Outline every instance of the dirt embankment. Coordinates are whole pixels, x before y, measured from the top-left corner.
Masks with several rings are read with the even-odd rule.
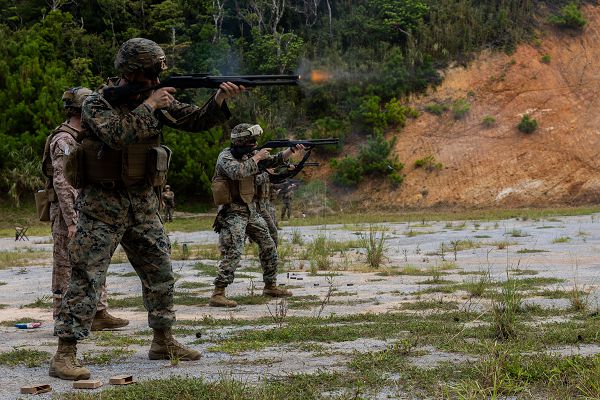
[[[411,105],[421,110],[429,103],[444,101],[448,103],[461,98],[467,98],[472,107],[463,119],[455,120],[450,110],[439,116],[424,112],[395,135],[399,136],[395,150],[399,159],[406,164],[404,184],[396,190],[381,181],[364,182],[358,190],[344,194],[344,198],[366,207],[409,207],[414,208],[444,206],[477,207],[516,207],[595,203],[600,196],[600,56],[600,7],[590,6],[584,9],[588,23],[582,33],[565,32],[548,27],[541,33],[539,43],[521,45],[514,54],[483,53],[466,68],[454,68],[447,71],[442,85],[426,95],[412,99]],[[414,161],[430,155],[443,164],[441,171],[428,172],[414,167]],[[530,134],[521,133],[516,127],[525,113],[536,119],[539,125],[536,131]],[[490,128],[481,123],[485,116],[492,116],[496,122]]]

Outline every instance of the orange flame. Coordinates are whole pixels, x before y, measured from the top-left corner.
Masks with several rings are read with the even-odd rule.
[[[331,74],[325,71],[321,70],[312,70],[310,74],[310,81],[313,83],[323,83],[331,79]]]

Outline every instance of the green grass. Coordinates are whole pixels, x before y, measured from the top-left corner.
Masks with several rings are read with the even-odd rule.
[[[0,282],[0,286],[7,285],[7,282],[1,281]]]
[[[29,248],[20,249],[11,251],[0,251],[0,270],[15,267],[21,267],[37,265],[44,265],[51,264],[52,253],[48,251],[36,250]]]
[[[567,243],[571,241],[571,238],[567,236],[561,236],[552,240],[553,245],[554,244],[563,243]]]
[[[83,359],[86,364],[106,365],[120,362],[126,359],[130,356],[135,353],[135,350],[130,350],[122,348],[117,348],[104,351],[88,351],[83,353]]]
[[[211,287],[214,285],[207,283],[203,282],[199,282],[185,281],[177,285],[179,287],[177,288],[188,289],[194,289]]]
[[[547,250],[535,249],[531,249],[526,248],[522,249],[521,249],[516,252],[518,254],[522,254],[537,253],[550,252]]]
[[[209,265],[201,262],[197,262],[199,263],[194,264],[193,269],[199,271],[199,275],[209,276],[214,277],[216,277],[218,273],[218,268],[217,266]]]
[[[139,310],[144,310],[144,304],[142,296],[133,296],[135,297],[115,298],[109,298],[108,303],[111,308],[133,308]]]
[[[53,306],[52,297],[48,295],[44,295],[37,298],[36,299],[33,303],[26,304],[21,306],[21,308],[34,308],[51,309]]]
[[[26,317],[18,319],[2,321],[0,322],[0,326],[14,327],[15,324],[20,323],[40,322],[42,321]]]
[[[22,348],[16,348],[10,351],[0,353],[0,365],[14,366],[23,365],[30,368],[39,367],[45,362],[49,360],[51,356],[48,352]]]
[[[144,346],[149,345],[150,341],[144,338],[139,338],[129,334],[124,334],[122,335],[118,333],[109,331],[102,331],[98,332],[94,332],[92,339],[97,346],[108,347],[126,347],[130,345],[135,345]]]

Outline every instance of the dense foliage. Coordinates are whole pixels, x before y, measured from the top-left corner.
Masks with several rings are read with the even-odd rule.
[[[94,88],[115,73],[112,63],[119,44],[132,37],[143,36],[159,42],[166,51],[171,72],[250,73],[300,73],[309,77],[318,68],[328,79],[322,84],[303,83],[301,88],[264,88],[255,90],[232,104],[233,118],[228,125],[199,135],[167,130],[164,141],[175,151],[170,180],[179,194],[202,200],[208,199],[210,179],[217,153],[227,142],[224,132],[240,121],[258,121],[271,136],[363,138],[365,144],[358,161],[342,160],[339,164],[352,170],[387,175],[397,184],[402,181],[398,162],[392,158],[369,164],[367,150],[371,146],[384,146],[383,132],[392,127],[401,127],[407,117],[416,116],[398,99],[440,81],[437,70],[451,61],[465,62],[473,52],[485,47],[509,50],[528,34],[533,25],[533,7],[545,2],[561,8],[567,2],[522,0],[444,0],[269,0],[0,0],[0,124],[0,168],[2,191],[21,190],[9,182],[21,167],[14,151],[28,147],[40,156],[45,136],[62,121],[60,96],[64,88],[82,85]],[[186,91],[178,95],[181,99],[201,104],[209,97],[205,91]],[[570,7],[561,14],[566,18],[573,14]]]

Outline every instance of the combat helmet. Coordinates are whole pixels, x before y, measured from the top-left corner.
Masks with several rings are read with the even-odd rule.
[[[151,40],[143,38],[134,38],[126,41],[120,48],[116,56],[114,64],[115,68],[122,74],[130,73],[139,70],[144,70],[147,74],[149,78],[156,77],[163,71],[167,69],[166,59],[164,51],[158,44]]]
[[[237,125],[232,129],[230,137],[232,145],[236,146],[240,146],[254,144],[259,136],[263,133],[263,129],[257,124],[254,125],[246,123],[242,123]]]
[[[63,108],[67,109],[71,108],[79,110],[82,108],[82,105],[86,97],[93,93],[90,89],[83,87],[73,87],[64,92],[61,99],[63,102]]]

